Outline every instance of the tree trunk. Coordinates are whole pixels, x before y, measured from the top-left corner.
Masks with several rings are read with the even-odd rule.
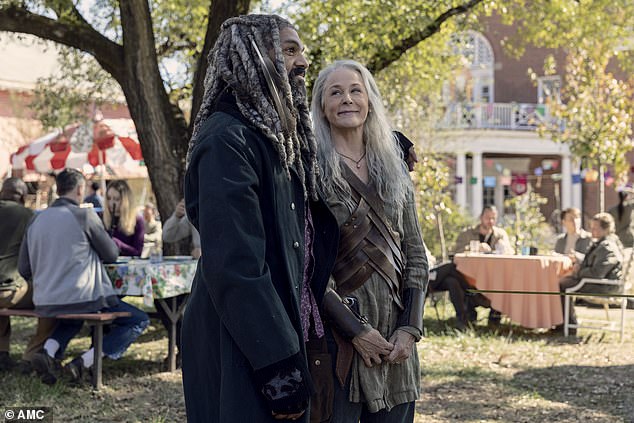
[[[602,212],[601,213],[605,211],[605,176],[604,174],[605,170],[605,166],[601,163],[600,162],[598,172],[599,170],[599,176],[598,180],[599,184],[599,212]]]
[[[149,7],[146,2],[134,1],[120,2],[121,20],[123,32],[124,63],[123,76],[119,82],[123,89],[131,116],[135,122],[139,139],[160,215],[165,217],[170,215],[178,201],[182,198],[185,161],[188,139],[187,124],[180,110],[170,103],[159,71]]]
[[[248,13],[251,0],[230,0],[228,1],[212,1],[210,5],[208,22],[203,49],[197,61],[197,65],[193,80],[192,105],[189,132],[191,134],[196,116],[200,108],[204,94],[204,81],[208,67],[208,56],[218,37],[220,27],[225,20],[231,17]]]

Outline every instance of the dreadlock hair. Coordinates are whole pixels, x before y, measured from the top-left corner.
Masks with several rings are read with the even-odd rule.
[[[276,15],[261,15],[253,14],[240,16],[228,19],[222,24],[219,36],[209,56],[210,65],[205,78],[205,92],[201,107],[196,117],[187,155],[187,164],[189,164],[192,150],[199,141],[197,138],[202,125],[213,113],[219,98],[226,89],[230,90],[235,97],[239,111],[250,124],[261,131],[271,142],[289,179],[290,179],[290,168],[294,166],[300,177],[305,197],[317,198],[316,192],[318,168],[316,157],[316,144],[312,129],[305,87],[294,78],[289,81],[280,44],[280,30],[293,27],[288,21]],[[286,130],[271,94],[266,87],[266,79],[263,67],[258,57],[258,53],[253,43],[264,57],[274,53],[273,65],[276,73],[273,77],[283,105],[294,124]],[[302,158],[302,153],[306,156],[308,175],[308,190]]]

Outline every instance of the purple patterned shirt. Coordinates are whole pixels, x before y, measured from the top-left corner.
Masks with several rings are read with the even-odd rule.
[[[313,322],[314,334],[319,338],[324,337],[324,330],[315,298],[310,287],[310,281],[312,277],[312,272],[314,264],[314,258],[312,252],[314,230],[310,208],[307,202],[305,209],[306,209],[305,222],[305,245],[303,281],[301,291],[300,314],[304,337],[304,341],[307,342],[309,338],[309,331],[311,328],[311,316]]]

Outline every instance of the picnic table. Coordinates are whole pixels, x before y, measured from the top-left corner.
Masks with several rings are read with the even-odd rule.
[[[520,295],[510,293],[516,291],[559,292],[558,280],[572,270],[572,263],[569,257],[560,255],[536,256],[481,254],[468,253],[470,254],[456,254],[454,261],[458,270],[466,276],[468,281],[481,290],[495,290],[511,292],[483,293],[491,302],[491,307],[501,312],[514,322],[528,328],[550,328],[563,323],[563,316],[560,297],[556,295],[524,294]]]
[[[182,317],[186,304],[186,300],[178,307],[176,296],[191,293],[191,288],[197,265],[197,261],[190,256],[166,256],[160,263],[153,263],[146,259],[137,259],[119,258],[117,262],[104,265],[118,295],[125,296],[142,296],[144,304],[148,306],[154,306],[154,299],[163,308],[170,320],[170,327],[168,331],[168,355],[169,371],[176,370],[176,327],[178,320]]]

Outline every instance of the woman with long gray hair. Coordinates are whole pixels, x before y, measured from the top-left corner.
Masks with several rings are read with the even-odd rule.
[[[339,250],[332,276],[322,306],[326,321],[330,323],[326,331],[330,350],[336,353],[333,422],[413,422],[414,404],[419,395],[419,363],[415,345],[422,335],[422,318],[428,269],[414,201],[413,187],[389,123],[376,82],[368,70],[354,60],[336,61],[320,72],[313,89],[312,110],[319,162],[327,201],[340,227]]]

